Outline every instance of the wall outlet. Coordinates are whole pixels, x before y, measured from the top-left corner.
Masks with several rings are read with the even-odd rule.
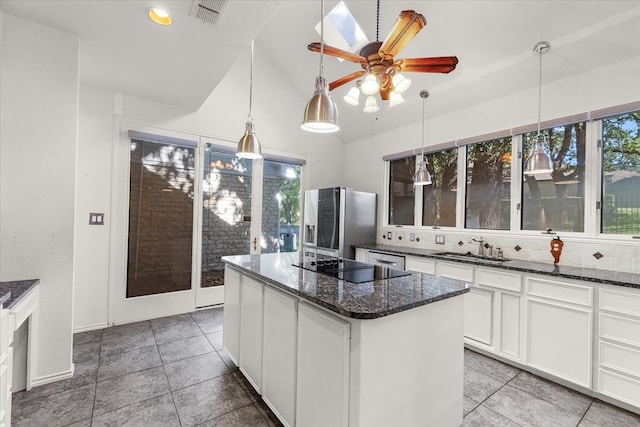
[[[443,235],[435,235],[435,243],[437,244],[444,245],[445,243],[445,236]]]
[[[410,233],[410,241],[415,241],[415,237],[416,239],[415,233]]]
[[[392,232],[390,231],[388,232],[387,233],[387,239],[391,240],[392,238]]]

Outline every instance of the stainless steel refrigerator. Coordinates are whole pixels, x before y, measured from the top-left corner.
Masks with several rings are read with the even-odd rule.
[[[362,192],[347,188],[335,187],[305,191],[303,222],[303,251],[307,254],[319,254],[351,259],[355,259],[355,251],[352,245],[376,242],[376,213],[377,194]]]

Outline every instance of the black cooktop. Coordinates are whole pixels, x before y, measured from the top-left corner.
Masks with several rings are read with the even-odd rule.
[[[301,254],[299,263],[294,263],[293,265],[304,269],[331,276],[336,278],[354,283],[361,283],[410,275],[411,273],[403,270],[393,269],[388,267],[369,264],[348,259],[331,257],[320,257],[316,259],[311,257],[305,257]]]

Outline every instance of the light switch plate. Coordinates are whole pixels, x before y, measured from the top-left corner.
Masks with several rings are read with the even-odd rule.
[[[444,245],[445,243],[445,236],[443,235],[436,235],[435,238],[435,243],[437,244]]]
[[[104,225],[104,213],[90,213],[90,216],[89,225]]]
[[[416,239],[415,233],[410,233],[410,241],[415,241],[415,237]]]
[[[392,232],[390,231],[388,232],[387,233],[387,239],[392,239]]]

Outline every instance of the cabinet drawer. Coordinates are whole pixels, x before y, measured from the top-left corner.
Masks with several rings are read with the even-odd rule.
[[[599,369],[599,392],[635,406],[640,407],[640,381],[602,369]]]
[[[517,274],[508,273],[500,271],[478,268],[476,272],[476,283],[480,285],[484,285],[507,290],[519,292],[522,290],[522,285],[521,276]]]
[[[600,333],[600,337],[618,341],[635,346],[640,347],[640,321],[628,318],[613,315],[605,313],[600,313],[599,321]]]
[[[640,351],[606,342],[600,341],[600,365],[606,367],[619,370],[636,376],[640,378]]]
[[[449,278],[466,282],[471,283],[473,282],[473,277],[474,269],[472,266],[468,266],[443,262],[437,262],[436,267],[436,274],[437,276]]]
[[[640,290],[635,292],[604,289],[600,289],[599,305],[600,309],[608,310],[631,315],[640,316]]]
[[[554,281],[533,277],[529,277],[526,279],[528,295],[536,296],[550,299],[560,301],[592,307],[592,301],[593,289],[589,286],[584,286],[563,282]]]
[[[434,275],[436,271],[436,265],[435,261],[427,259],[408,257],[406,257],[405,264],[405,269],[422,273]]]

